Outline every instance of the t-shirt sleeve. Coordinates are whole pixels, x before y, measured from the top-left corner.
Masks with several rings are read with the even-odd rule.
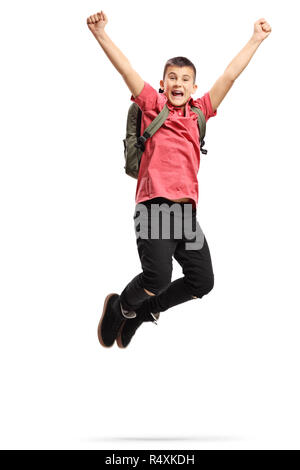
[[[159,94],[150,84],[144,81],[144,86],[142,90],[139,95],[134,98],[132,94],[130,100],[134,102],[139,106],[142,111],[153,109],[156,107],[157,102]]]
[[[209,118],[216,116],[217,112],[217,110],[213,111],[211,102],[209,92],[206,92],[202,97],[195,100],[194,101],[195,105],[201,109],[205,117],[205,118],[207,122]]]

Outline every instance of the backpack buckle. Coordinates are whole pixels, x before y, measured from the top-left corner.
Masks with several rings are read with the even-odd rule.
[[[202,147],[206,144],[205,143],[204,139],[202,139],[200,145],[200,150],[203,154],[207,154],[208,151]]]
[[[138,136],[137,143],[133,144],[135,145],[135,147],[139,148],[144,151],[145,149],[145,143],[147,139],[143,136],[140,136],[139,138]]]

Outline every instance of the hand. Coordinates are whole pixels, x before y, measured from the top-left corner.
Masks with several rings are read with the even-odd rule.
[[[108,21],[107,17],[103,11],[102,11],[90,16],[87,18],[87,22],[88,26],[92,33],[96,36],[102,33]]]
[[[271,28],[268,22],[263,18],[260,19],[254,23],[254,32],[252,38],[256,41],[262,42],[266,37],[268,37],[271,32]]]

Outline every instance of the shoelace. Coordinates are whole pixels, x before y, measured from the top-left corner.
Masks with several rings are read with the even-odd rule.
[[[159,313],[157,318],[154,313],[150,312],[150,313],[154,320],[153,322],[157,325],[158,325],[158,322],[157,321],[159,317]]]

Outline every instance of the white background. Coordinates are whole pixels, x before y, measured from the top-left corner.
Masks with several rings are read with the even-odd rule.
[[[300,448],[299,311],[299,95],[298,6],[296,1],[173,1],[132,2],[55,0],[51,2],[14,1],[1,6],[0,24],[1,46],[1,157],[0,180],[1,222],[1,323],[0,327],[1,381],[1,449],[251,449]],[[218,109],[217,115],[208,122],[206,144],[208,154],[202,157],[199,174],[198,220],[208,240],[215,274],[215,287],[209,296],[177,306],[161,315],[159,325],[143,324],[127,349],[100,347],[97,337],[97,327],[106,294],[120,291],[141,270],[133,224],[135,180],[125,175],[123,148],[127,113],[131,94],[86,25],[86,17],[103,9],[109,20],[106,31],[142,77],[158,90],[165,62],[178,54],[188,57],[197,67],[198,98],[207,92],[252,35],[254,22],[263,16],[272,26],[272,34],[263,42]],[[174,261],[173,279],[183,276],[178,264]]]

